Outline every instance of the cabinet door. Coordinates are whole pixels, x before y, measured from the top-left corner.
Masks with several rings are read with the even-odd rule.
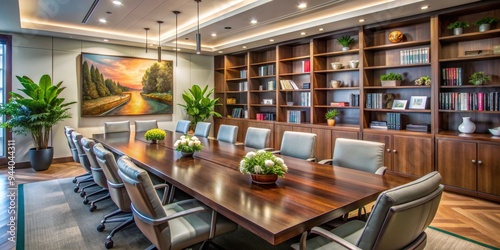
[[[315,155],[318,161],[325,159],[331,159],[332,155],[332,143],[333,145],[331,130],[329,129],[317,129],[315,128],[311,130],[311,132],[317,135],[315,145]]]
[[[416,137],[393,135],[393,144],[394,144],[392,153],[394,162],[393,163],[393,171],[417,176],[422,176],[433,171],[434,167],[433,162],[433,139],[425,137]]]
[[[280,150],[281,148],[281,144],[283,133],[286,131],[292,131],[292,126],[279,125],[275,125],[274,142],[274,147],[276,150]]]
[[[463,142],[447,140],[438,140],[437,147],[437,169],[441,174],[444,184],[472,190],[476,190],[476,143],[468,142]]]
[[[367,133],[363,133],[363,140],[378,142],[385,143],[385,149],[386,147],[384,158],[384,166],[388,168],[388,169],[392,171],[393,170],[392,157],[392,149],[393,147],[391,141],[391,135],[373,134]]]
[[[478,146],[477,169],[478,167],[478,191],[487,193],[495,195],[500,195],[500,157],[497,155],[500,151],[500,145],[484,144],[479,143]]]

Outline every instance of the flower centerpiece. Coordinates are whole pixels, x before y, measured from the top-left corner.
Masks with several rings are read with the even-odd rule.
[[[253,182],[261,184],[271,184],[275,182],[278,177],[284,177],[284,175],[288,170],[288,168],[284,162],[282,158],[276,156],[269,151],[261,150],[255,150],[257,151],[248,152],[241,162],[239,168],[241,173],[246,174],[251,174]]]
[[[200,140],[195,136],[184,135],[180,137],[180,139],[175,142],[174,145],[176,151],[180,151],[183,156],[191,156],[196,152],[200,151],[204,147],[201,144]]]
[[[146,140],[150,140],[153,142],[151,143],[156,143],[158,139],[159,140],[163,140],[165,138],[166,134],[166,132],[165,131],[161,129],[155,128],[156,129],[151,129],[145,132],[144,136]]]

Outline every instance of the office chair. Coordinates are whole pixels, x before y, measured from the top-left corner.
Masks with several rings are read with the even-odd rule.
[[[104,131],[104,133],[109,133],[126,132],[130,132],[130,121],[119,121],[115,122],[105,122]]]
[[[207,138],[209,134],[211,125],[211,123],[205,122],[198,122],[195,129],[194,134],[195,136],[200,137]]]
[[[145,120],[141,121],[135,121],[135,131],[138,132],[143,132],[147,131],[151,129],[158,128],[158,125],[157,120]]]
[[[162,202],[155,191],[155,189],[146,171],[137,167],[128,157],[124,156],[118,159],[119,175],[122,179],[129,194],[132,202],[132,210],[135,222],[138,227],[143,233],[153,244],[157,249],[182,249],[198,243],[203,242],[202,248],[212,237],[231,232],[237,229],[237,224],[220,215],[215,213],[209,208],[194,199],[186,200],[165,205],[165,198]],[[217,215],[213,221],[212,215]],[[210,235],[213,227],[215,231]],[[169,187],[165,185],[162,187]]]
[[[96,156],[94,153],[93,148],[95,144],[94,140],[89,139],[83,136],[81,140],[82,147],[87,156],[90,163],[90,166],[94,182],[100,186],[100,189],[89,194],[85,194],[85,192],[80,193],[82,197],[84,197],[83,203],[87,204],[90,202],[90,206],[89,210],[92,212],[97,208],[96,203],[110,198],[110,195],[108,191],[108,186],[106,177],[102,169],[98,163],[97,164]],[[88,200],[91,197],[105,192],[105,195],[91,201]]]
[[[66,126],[64,128],[66,139],[67,137],[68,145],[69,147],[74,161],[79,163],[79,159],[77,150],[75,146],[71,137],[72,132],[76,130],[72,127]],[[76,179],[72,182],[76,183]],[[76,176],[75,179],[77,178]],[[78,177],[80,177],[79,175]]]
[[[180,132],[178,133],[186,134],[188,133],[191,121],[185,120],[179,120],[177,123],[175,132]]]
[[[278,153],[282,155],[289,156],[310,161],[316,161],[314,152],[315,150],[316,134],[300,132],[289,131],[285,131],[282,138],[281,147],[280,151],[274,151],[271,153]]]
[[[226,142],[234,144],[236,142],[238,133],[238,127],[236,126],[230,125],[226,125],[222,124],[224,125],[220,125],[217,136],[217,140],[219,141]]]
[[[262,128],[248,127],[246,134],[245,140],[243,144],[246,148],[247,147],[258,149],[266,149],[269,147],[271,130],[270,129]]]
[[[82,135],[79,133],[73,130],[72,135],[72,140],[77,150],[80,165],[82,166],[89,175],[88,177],[83,180],[78,181],[76,186],[73,191],[76,193],[81,192],[85,192],[85,189],[92,187],[97,186],[93,179],[90,163],[85,152],[82,147],[81,143]],[[89,182],[91,183],[82,187],[82,184]]]

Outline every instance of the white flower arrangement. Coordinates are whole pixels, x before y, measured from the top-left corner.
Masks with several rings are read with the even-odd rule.
[[[275,174],[281,177],[284,177],[284,174],[289,170],[283,159],[279,157],[277,157],[269,151],[261,150],[256,151],[248,152],[241,162],[239,168],[241,173],[246,174],[261,174],[266,175],[271,174]]]
[[[200,151],[204,147],[202,146],[200,140],[195,136],[191,136],[193,137],[186,135],[187,136],[182,135],[179,140],[177,140],[174,144],[175,150],[187,153],[192,153]]]

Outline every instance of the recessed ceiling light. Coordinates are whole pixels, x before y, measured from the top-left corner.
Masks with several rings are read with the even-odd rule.
[[[427,5],[425,5],[421,7],[421,10],[425,10],[429,8],[431,6]]]
[[[100,21],[98,22],[103,23],[107,23],[107,20],[103,18],[102,18],[98,20]]]
[[[243,49],[246,49],[248,47],[246,46],[242,46]]]
[[[271,42],[272,42],[276,41],[273,39],[268,40]]]
[[[249,22],[252,24],[256,24],[257,22],[257,20],[255,19],[253,19]]]
[[[301,32],[300,35],[306,35],[306,32]]]
[[[212,33],[211,35],[212,37],[216,37],[218,35],[216,33]]]
[[[323,31],[324,29],[323,28],[319,28],[319,31]]]
[[[120,6],[118,5],[122,5],[122,2],[120,1],[114,0],[116,1],[111,2],[114,4]]]
[[[307,4],[303,2],[301,3],[297,6],[300,10],[301,9],[308,7],[307,6]]]
[[[365,22],[365,19],[359,19],[359,21],[360,23]]]
[[[106,39],[103,39],[104,42],[108,42],[110,40]]]
[[[223,53],[223,51],[218,51],[218,53]]]

